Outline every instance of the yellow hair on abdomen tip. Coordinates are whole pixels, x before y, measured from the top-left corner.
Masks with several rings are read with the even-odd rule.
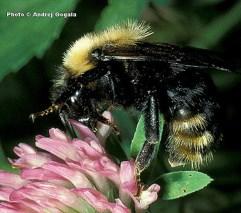
[[[85,35],[76,41],[67,51],[64,55],[63,62],[64,66],[71,75],[78,76],[94,68],[95,64],[91,59],[91,52],[96,49],[104,46],[108,44],[115,46],[123,46],[134,45],[140,41],[141,41],[153,33],[150,31],[150,27],[142,22],[128,21],[122,24],[116,25],[111,27],[106,30],[99,33],[90,33]]]
[[[212,135],[209,131],[205,131],[202,135],[180,134],[182,133],[177,134],[173,134],[169,136],[169,143],[170,143],[174,146],[183,146],[196,149],[197,150],[201,150],[205,148],[203,147],[208,147],[214,140],[213,136]]]
[[[212,152],[210,151],[204,154],[198,151],[195,151],[187,147],[181,146],[179,147],[175,147],[175,149],[169,151],[170,156],[168,160],[171,166],[174,167],[189,164],[194,169],[199,169],[200,165],[201,165],[210,161],[213,157]]]

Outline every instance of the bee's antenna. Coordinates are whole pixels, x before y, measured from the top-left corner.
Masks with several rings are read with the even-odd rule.
[[[54,112],[56,112],[58,110],[62,107],[62,104],[53,104],[46,109],[42,111],[30,114],[29,118],[32,120],[33,123],[37,117],[42,117]]]

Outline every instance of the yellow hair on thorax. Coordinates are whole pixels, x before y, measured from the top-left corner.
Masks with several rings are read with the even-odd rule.
[[[144,24],[143,22],[139,23],[131,21],[128,21],[122,25],[118,25],[111,27],[104,31],[99,33],[90,33],[85,35],[76,41],[67,51],[64,56],[63,60],[63,64],[67,71],[72,75],[78,76],[95,67],[94,63],[91,59],[91,53],[94,49],[103,47],[104,45],[109,44],[116,46],[125,46],[134,45],[153,33],[150,30],[150,26]]]

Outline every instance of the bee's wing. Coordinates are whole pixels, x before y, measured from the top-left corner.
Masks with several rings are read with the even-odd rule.
[[[159,44],[143,43],[139,43],[133,46],[123,47],[119,47],[108,45],[103,48],[103,60],[121,60],[144,61],[159,61],[168,64],[172,67],[176,67],[182,69],[186,69],[190,68],[195,69],[212,69],[229,72],[240,72],[241,69],[238,71],[236,63],[229,59],[209,50],[201,49],[190,47],[182,47],[174,45],[168,44]]]

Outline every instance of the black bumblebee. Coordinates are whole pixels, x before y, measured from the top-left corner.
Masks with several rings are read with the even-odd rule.
[[[117,105],[128,107],[133,106],[144,114],[145,131],[146,139],[142,149],[136,159],[137,168],[139,173],[148,167],[153,157],[153,153],[159,138],[159,113],[163,112],[166,123],[165,130],[168,136],[167,143],[170,164],[174,166],[190,163],[195,168],[212,157],[211,149],[216,142],[220,140],[219,119],[220,107],[216,99],[214,85],[205,70],[213,69],[230,72],[234,71],[232,64],[227,63],[226,60],[207,50],[185,47],[168,44],[155,44],[144,42],[145,38],[151,34],[150,27],[142,23],[128,22],[121,25],[115,26],[97,34],[87,34],[75,42],[64,55],[62,68],[60,68],[60,77],[56,80],[52,93],[52,105],[47,110],[32,115],[32,118],[45,115],[54,111],[58,111],[64,124],[68,126],[68,118],[76,119],[94,129],[97,121],[113,125],[101,115],[103,111]]]

